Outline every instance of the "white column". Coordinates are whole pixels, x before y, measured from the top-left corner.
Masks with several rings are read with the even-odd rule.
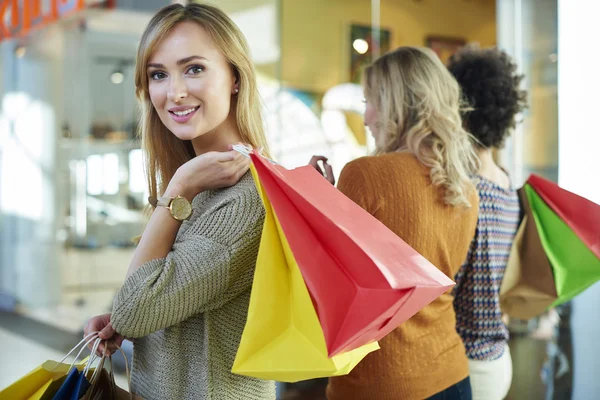
[[[592,50],[594,42],[600,35],[600,28],[595,17],[600,13],[600,2],[585,0],[559,0],[559,78],[559,183],[563,187],[600,204],[600,158],[599,154],[600,144],[600,125],[597,120],[600,107],[600,73],[598,69],[600,62],[600,53]]]
[[[523,31],[524,27],[522,11],[522,0],[499,0],[496,2],[497,36],[497,42],[500,48],[504,50],[514,58],[521,72],[523,68]],[[524,172],[523,128],[522,124],[518,124],[514,132],[506,141],[504,148],[499,151],[499,162],[508,172],[514,185],[519,187],[526,178]]]
[[[600,54],[593,50],[600,33],[597,17],[600,11],[600,2],[587,0],[559,0],[558,19],[558,36],[559,144],[559,183],[562,187],[600,204],[600,125],[597,120],[600,107],[600,77],[598,67],[600,63]],[[574,386],[573,400],[585,400],[598,398],[600,391],[600,381],[597,374],[600,369],[600,349],[598,345],[600,334],[600,321],[598,317],[598,310],[600,306],[600,286],[597,284],[573,300],[572,328],[574,351]]]

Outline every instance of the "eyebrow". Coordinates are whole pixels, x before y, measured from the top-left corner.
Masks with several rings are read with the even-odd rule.
[[[179,66],[184,65],[188,63],[193,60],[208,60],[204,57],[199,56],[195,55],[192,55],[192,56],[181,59],[177,61],[177,65]],[[147,63],[147,68],[164,68],[166,67],[162,64],[156,63],[149,63],[148,65]]]

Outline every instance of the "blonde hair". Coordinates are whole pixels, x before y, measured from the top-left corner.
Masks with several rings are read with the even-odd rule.
[[[408,151],[414,154],[422,164],[430,168],[430,179],[435,186],[443,188],[444,192],[443,198],[445,203],[453,206],[462,205],[470,207],[468,196],[470,175],[476,171],[478,166],[478,158],[474,149],[472,136],[463,128],[460,113],[462,104],[459,85],[432,50],[409,47],[400,47],[394,51],[387,53],[365,69],[364,77],[365,95],[368,101],[375,106],[378,116],[378,135],[377,154],[399,151]]]
[[[256,76],[248,45],[242,33],[232,20],[222,11],[216,7],[203,4],[189,4],[185,6],[178,4],[173,4],[160,9],[151,20],[142,36],[136,57],[135,80],[136,94],[141,104],[141,114],[138,134],[142,139],[142,147],[144,151],[150,196],[158,197],[158,193],[163,193],[178,168],[195,156],[191,142],[180,140],[167,130],[161,121],[151,102],[148,87],[147,64],[156,47],[177,24],[186,21],[195,22],[205,29],[230,64],[239,82],[239,91],[232,101],[232,107],[236,113],[236,122],[242,141],[254,148],[263,148],[263,154],[268,154],[268,149],[261,112],[261,103],[256,80]]]

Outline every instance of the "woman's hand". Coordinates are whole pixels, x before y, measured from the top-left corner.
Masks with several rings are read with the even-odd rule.
[[[249,158],[233,150],[225,152],[208,152],[200,155],[187,162],[179,168],[169,184],[167,189],[165,195],[174,197],[178,195],[181,195],[191,200],[199,193],[208,190],[224,188],[232,186],[236,184],[248,170],[251,162]]]
[[[104,341],[99,344],[97,351],[97,356],[102,356],[106,344],[108,344],[107,350],[107,354],[112,355],[116,350],[116,346],[110,344],[115,343],[120,347],[124,339],[123,336],[117,333],[110,323],[111,313],[100,315],[90,319],[84,328],[84,338],[92,332],[99,332],[98,337]],[[93,346],[93,342],[87,345],[92,350]]]
[[[327,163],[328,159],[323,156],[313,156],[308,164],[313,167],[333,185],[335,185],[335,177],[334,177],[331,165]],[[323,169],[318,163],[321,162],[323,166]]]

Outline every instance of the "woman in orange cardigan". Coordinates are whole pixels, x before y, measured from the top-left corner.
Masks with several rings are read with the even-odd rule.
[[[347,164],[340,175],[338,189],[373,215],[452,279],[465,259],[476,226],[478,213],[478,196],[468,176],[475,171],[478,161],[473,149],[471,136],[463,129],[460,113],[460,91],[457,83],[434,53],[427,49],[402,47],[381,57],[365,70],[364,87],[366,102],[365,123],[375,138],[377,151],[375,156],[361,158]],[[451,295],[448,291],[380,341],[381,350],[370,354],[347,376],[331,378],[327,391],[329,400],[376,400],[471,399],[468,364],[462,341],[455,328],[456,320]],[[313,157],[311,164],[319,170],[318,161],[323,161],[328,177],[332,176],[330,167],[322,157]]]

